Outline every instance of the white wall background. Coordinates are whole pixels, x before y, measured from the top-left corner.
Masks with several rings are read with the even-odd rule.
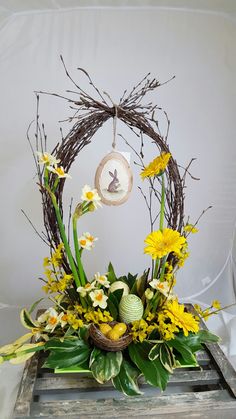
[[[21,334],[18,307],[29,304],[41,296],[41,283],[37,278],[43,274],[42,260],[47,254],[47,248],[36,236],[20,211],[22,207],[39,230],[43,228],[39,193],[37,189],[33,162],[26,139],[27,126],[35,117],[35,89],[63,93],[72,87],[65,75],[59,57],[61,53],[74,78],[85,87],[85,79],[78,74],[76,67],[84,67],[91,75],[98,86],[107,91],[117,101],[125,88],[130,88],[149,71],[162,82],[175,74],[177,79],[152,94],[152,100],[165,108],[171,120],[169,142],[173,155],[184,167],[192,157],[198,158],[192,168],[192,174],[202,179],[199,183],[189,179],[185,212],[194,221],[205,207],[211,204],[213,208],[201,221],[199,234],[192,237],[190,244],[191,256],[183,270],[179,272],[177,291],[185,302],[191,296],[204,304],[218,297],[225,305],[235,301],[233,286],[236,240],[232,248],[236,214],[235,117],[236,88],[235,83],[236,59],[235,49],[236,25],[236,4],[234,0],[96,0],[0,0],[0,158],[1,190],[0,221],[1,234],[0,269],[0,307],[7,306],[0,313],[0,342],[5,344]],[[95,250],[86,257],[86,268],[91,275],[98,270],[104,272],[110,259],[119,273],[142,272],[149,262],[149,258],[143,255],[143,239],[149,230],[148,219],[144,204],[137,191],[138,173],[133,165],[135,175],[134,188],[131,198],[124,206],[113,208],[106,207],[83,219],[81,231],[88,230],[99,238]],[[92,183],[97,165],[111,147],[112,128],[110,120],[96,135],[93,142],[80,154],[71,171],[73,179],[67,182],[65,193],[65,208],[72,195],[77,202],[83,183]],[[70,111],[64,102],[45,96],[41,99],[40,111],[41,119],[45,121],[50,151],[60,137],[58,121],[70,115]],[[22,370],[3,364],[0,369],[0,417],[10,419]],[[222,337],[226,352],[236,362],[235,318],[233,309],[223,313],[219,324],[215,316],[208,325]],[[118,130],[134,145],[136,140],[122,124],[118,124]],[[146,148],[147,162],[155,156],[149,143]],[[117,148],[125,150],[123,144],[119,143]],[[63,124],[64,133],[70,127]]]
[[[0,263],[1,269],[0,302],[12,305],[26,305],[39,297],[42,283],[36,279],[43,273],[42,260],[47,254],[47,248],[36,236],[20,211],[21,207],[26,211],[37,228],[42,229],[40,198],[35,182],[33,162],[26,139],[26,130],[30,121],[35,118],[35,89],[62,93],[73,87],[66,77],[59,58],[61,53],[74,78],[85,87],[87,82],[76,70],[77,66],[87,69],[97,85],[110,93],[116,101],[125,88],[130,88],[149,71],[162,82],[175,74],[177,79],[152,94],[152,100],[167,110],[171,123],[169,142],[173,154],[179,163],[185,166],[192,157],[198,158],[192,168],[192,174],[201,178],[200,182],[188,181],[186,212],[194,221],[205,207],[213,204],[213,209],[201,220],[200,233],[190,240],[191,257],[183,270],[179,272],[177,291],[183,299],[200,292],[217,277],[225,263],[231,247],[235,221],[236,194],[235,99],[235,74],[236,66],[235,43],[236,28],[235,21],[221,14],[190,10],[147,8],[84,8],[72,10],[44,11],[14,15],[2,28],[0,34],[0,76],[1,90],[0,99],[1,119],[0,130],[1,152],[0,161],[1,183],[1,244]],[[132,196],[126,205],[115,208],[106,207],[83,219],[81,230],[89,230],[99,238],[96,248],[86,259],[87,270],[91,275],[98,270],[104,272],[109,261],[113,261],[118,273],[141,272],[149,262],[149,258],[143,255],[143,239],[149,231],[148,218],[143,202],[137,191],[138,174],[134,166],[135,182]],[[72,169],[73,180],[67,182],[64,205],[68,205],[70,196],[79,199],[82,186],[86,183],[92,183],[96,167],[101,159],[111,147],[111,122],[108,122],[78,158]],[[71,114],[64,102],[43,95],[40,113],[48,134],[50,150],[60,138],[58,121]],[[209,301],[215,297],[220,298],[224,305],[234,301],[231,272],[223,272],[215,286],[210,288],[209,292],[199,297],[201,301]],[[118,131],[123,134],[134,144],[136,140],[122,124],[118,124]],[[152,148],[148,144],[146,153],[147,162],[154,157]],[[117,148],[125,149],[121,142]],[[64,132],[68,129],[68,125],[63,125]]]

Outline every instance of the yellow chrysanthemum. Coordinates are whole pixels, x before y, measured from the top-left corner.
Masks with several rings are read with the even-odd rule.
[[[151,233],[146,237],[145,242],[147,245],[144,250],[144,253],[151,255],[153,259],[161,258],[171,252],[180,252],[182,246],[186,243],[186,239],[181,236],[179,232],[168,228],[166,228],[162,231],[155,231]]]
[[[166,168],[168,163],[171,156],[171,154],[170,153],[166,153],[164,152],[159,156],[155,158],[152,162],[150,162],[148,166],[146,166],[140,174],[141,178],[144,179],[148,177],[158,176],[162,174]]]
[[[188,337],[188,333],[191,332],[197,333],[199,330],[199,324],[198,322],[191,313],[188,313],[183,310],[185,309],[184,305],[179,304],[177,300],[173,300],[168,303],[163,311],[163,314],[167,316],[171,321],[172,324],[183,330],[184,335]]]

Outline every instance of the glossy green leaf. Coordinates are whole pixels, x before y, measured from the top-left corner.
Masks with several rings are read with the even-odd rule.
[[[71,366],[75,366],[75,365],[84,367],[86,363],[87,368],[89,364],[85,361],[88,361],[90,354],[91,350],[86,346],[87,347],[76,349],[78,350],[66,352],[64,353],[60,351],[55,352],[51,351],[43,367],[50,368],[66,368]]]
[[[108,270],[107,271],[108,273],[107,278],[110,283],[112,283],[116,281],[117,279],[112,263],[110,262],[108,266]]]
[[[31,314],[39,304],[40,302],[44,300],[44,298],[40,298],[40,299],[33,303],[31,306],[29,310],[29,314]]]
[[[209,342],[210,343],[218,343],[220,339],[218,336],[212,333],[207,330],[200,330],[197,334],[191,333],[190,332],[188,336],[184,336],[184,334],[183,333],[176,335],[175,340],[176,340],[184,344],[190,348],[192,352],[195,352],[202,349],[202,344]]]
[[[164,343],[160,346],[160,361],[164,368],[171,374],[173,373],[173,368],[175,365],[175,359],[172,352],[172,349],[168,347],[169,346]]]
[[[169,374],[167,370],[163,366],[158,358],[152,361],[147,357],[152,347],[151,343],[145,342],[142,343],[130,344],[128,348],[129,350],[129,354],[131,359],[134,363],[140,370],[143,374],[147,382],[152,385],[158,387],[162,390],[165,389],[169,378]]]
[[[26,309],[23,309],[20,314],[20,318],[21,322],[24,327],[29,329],[36,328],[38,326],[36,322],[32,319],[29,313]]]
[[[120,370],[119,374],[115,377],[112,380],[114,386],[117,390],[122,392],[126,395],[129,396],[133,396],[143,394],[140,390],[138,386],[137,380],[140,374],[140,371],[134,366],[129,362],[127,360],[123,359]]]
[[[152,347],[148,355],[148,358],[152,361],[156,359],[160,356],[160,349],[161,345],[162,344],[158,343]]]
[[[114,320],[116,320],[118,316],[118,310],[116,304],[116,300],[112,293],[110,293],[107,302],[108,309],[110,313]]]
[[[45,349],[50,350],[57,352],[63,352],[67,351],[68,352],[76,350],[78,350],[82,348],[88,347],[82,339],[76,338],[72,337],[74,338],[69,338],[62,340],[55,338],[50,339],[50,340],[45,343]]]
[[[91,371],[94,377],[98,382],[102,384],[108,381],[118,375],[119,373],[123,357],[122,356],[122,352],[118,351],[119,352],[109,352],[101,351],[101,352],[95,359],[91,365]]]
[[[174,340],[167,341],[167,345],[171,348],[174,348],[175,352],[175,356],[176,356],[178,361],[181,363],[181,358],[178,357],[176,353],[176,351],[180,354],[186,364],[191,365],[198,365],[194,354],[189,347],[178,339],[172,339]]]
[[[92,364],[95,360],[102,352],[102,350],[98,349],[100,348],[94,347],[92,351],[90,357],[89,366],[90,368]]]

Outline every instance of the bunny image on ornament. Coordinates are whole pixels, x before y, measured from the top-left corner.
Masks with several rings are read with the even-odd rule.
[[[109,173],[109,174],[112,178],[112,180],[108,186],[107,191],[111,193],[115,193],[118,192],[118,189],[120,186],[119,180],[117,176],[118,172],[117,174],[117,169],[115,169],[114,171],[114,175],[110,170]]]

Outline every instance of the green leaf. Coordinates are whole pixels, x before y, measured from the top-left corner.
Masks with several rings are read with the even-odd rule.
[[[148,355],[149,360],[153,361],[159,357],[160,355],[160,348],[161,344],[159,343],[155,345],[151,348],[151,349]]]
[[[147,287],[147,280],[148,272],[150,271],[144,271],[143,275],[139,278],[136,281],[136,292],[135,292],[141,299]]]
[[[114,320],[116,320],[118,316],[118,310],[117,310],[115,297],[112,296],[112,294],[111,292],[107,301],[107,303],[108,309],[111,314],[111,316],[112,316]],[[115,300],[115,304],[114,302]]]
[[[117,302],[117,306],[118,308],[121,299],[123,295],[123,291],[125,290],[122,289],[118,289],[111,293],[113,296],[115,296]]]
[[[135,285],[138,274],[134,275],[133,275],[129,273],[128,272],[127,280],[127,284],[132,291],[133,286]]]
[[[183,332],[177,335],[176,334],[175,340],[179,341],[184,344],[190,348],[192,352],[195,352],[202,349],[202,344],[209,342],[210,343],[218,343],[220,339],[218,336],[212,333],[207,330],[200,330],[197,334],[191,333],[190,332],[188,336],[184,336]]]
[[[167,344],[170,348],[174,348],[181,356],[186,364],[189,365],[189,364],[192,365],[197,366],[198,364],[195,356],[189,347],[184,343],[180,340],[174,339],[166,342]],[[177,359],[181,364],[181,358],[177,357]]]
[[[74,338],[69,339],[69,338],[62,340],[54,338],[45,343],[45,350],[49,350],[51,351],[43,367],[50,368],[65,368],[76,365],[78,366],[82,366],[86,365],[90,355],[91,349],[82,339]]]
[[[91,365],[91,371],[94,377],[98,382],[102,384],[108,381],[118,375],[119,373],[123,357],[121,352],[120,351],[116,352],[108,352],[102,351],[95,359]]]
[[[113,266],[111,263],[111,261],[108,266],[107,272],[108,272],[107,278],[110,283],[112,283],[116,281],[117,279]]]
[[[173,368],[175,365],[175,359],[172,352],[172,349],[170,348],[165,343],[160,346],[160,361],[164,368],[171,374],[173,373]]]
[[[30,329],[38,327],[37,323],[33,321],[29,313],[26,309],[23,309],[20,314],[20,318],[22,325],[26,328]]]
[[[30,314],[33,312],[40,302],[44,300],[44,298],[40,298],[40,299],[33,303],[30,308],[28,312]]]
[[[102,352],[99,348],[95,347],[94,348],[92,351],[90,356],[89,367],[91,367],[92,363],[96,360],[97,356],[101,354]]]
[[[134,363],[140,370],[143,374],[147,382],[152,385],[158,387],[162,390],[165,389],[169,378],[169,374],[167,370],[163,366],[158,358],[152,361],[147,357],[152,347],[152,345],[147,342],[142,343],[131,343],[128,348],[130,357]]]
[[[126,395],[129,396],[133,396],[143,394],[140,390],[138,386],[137,380],[140,374],[140,371],[134,366],[129,362],[127,360],[123,359],[123,361],[121,365],[120,371],[118,375],[112,379],[112,382],[114,386],[117,390],[122,392]]]
[[[62,340],[55,338],[53,338],[49,340],[45,343],[45,349],[47,350],[51,350],[55,352],[68,352],[76,350],[78,350],[81,348],[88,347],[88,345],[81,339],[73,337],[74,338],[69,338]]]
[[[68,367],[77,365],[78,366],[84,366],[88,367],[88,363],[87,362],[89,358],[91,350],[87,345],[84,345],[73,351],[54,351],[50,352],[50,353],[43,367],[50,368],[66,368]]]

